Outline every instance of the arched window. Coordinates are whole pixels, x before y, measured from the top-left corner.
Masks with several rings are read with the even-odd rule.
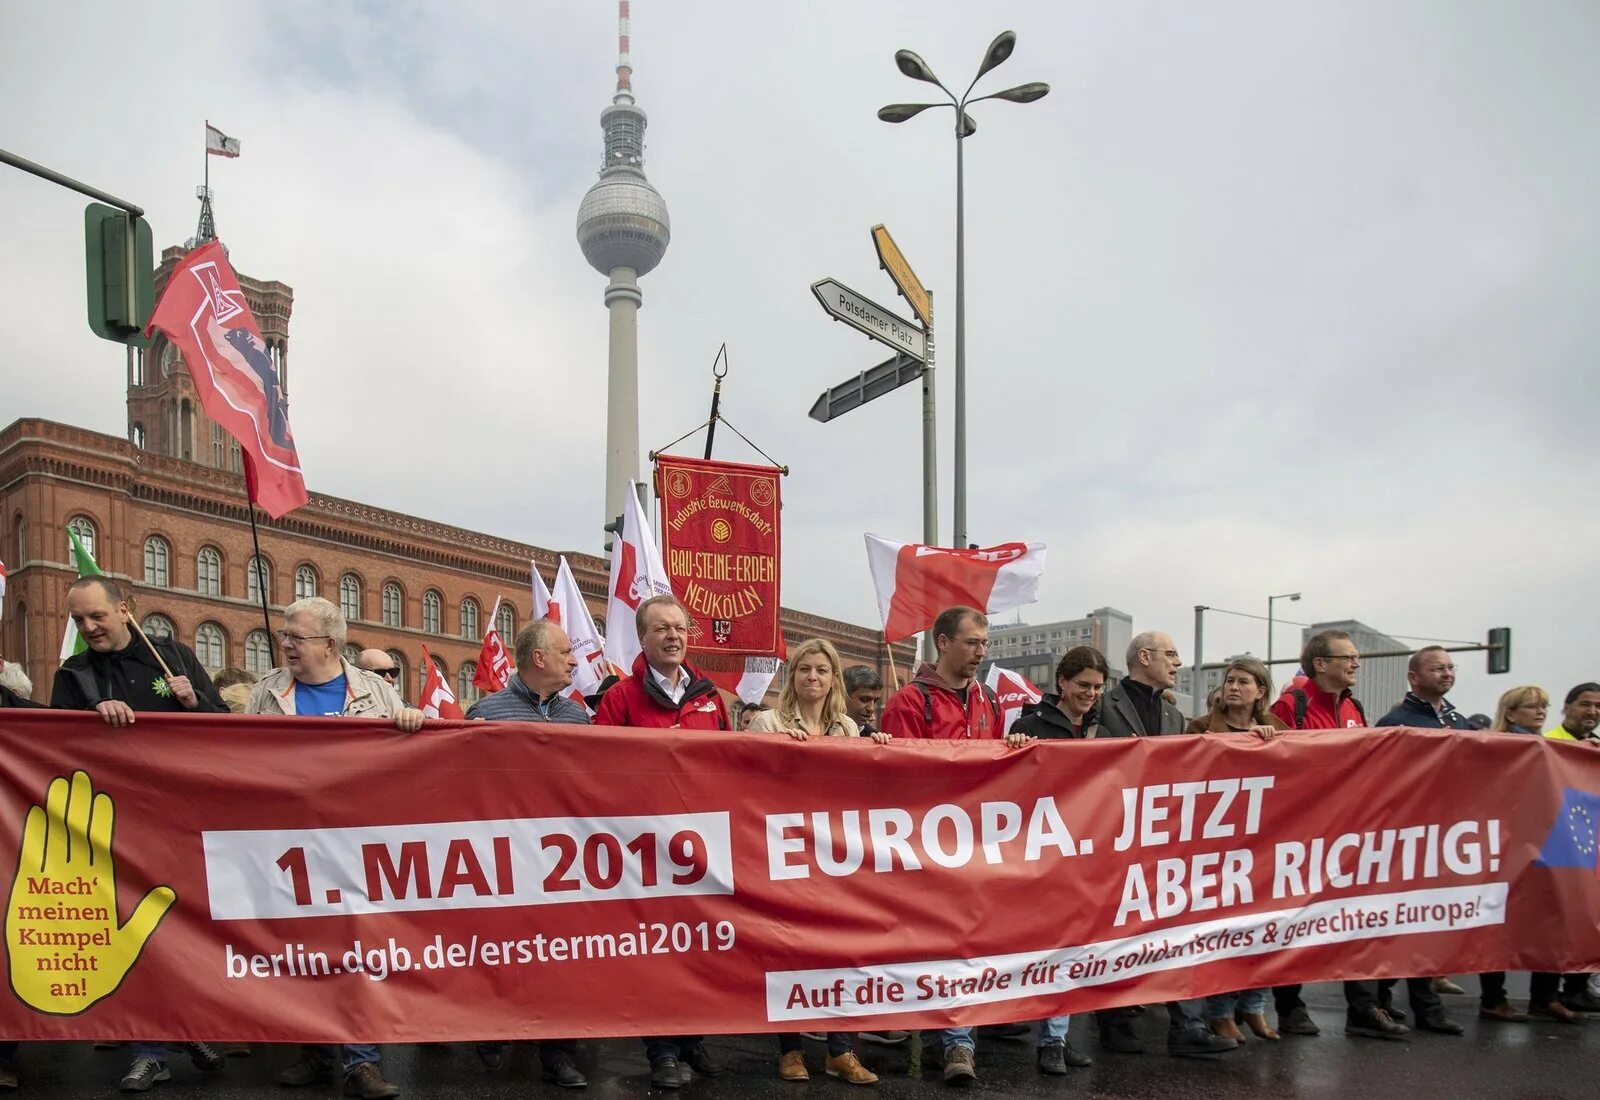
[[[257,676],[263,675],[272,668],[272,654],[269,635],[263,630],[253,630],[247,636],[245,642],[245,670]]]
[[[12,569],[20,568],[28,560],[27,543],[27,522],[19,511],[14,519],[16,557]]]
[[[341,612],[348,622],[360,621],[361,616],[361,602],[362,588],[360,579],[355,574],[347,573],[341,577],[339,588]]]
[[[209,596],[221,596],[221,574],[222,564],[220,552],[214,548],[208,546],[201,549],[196,557],[197,575],[196,590],[199,594]]]
[[[442,598],[437,591],[430,589],[424,593],[422,603],[422,628],[426,633],[439,634],[441,629],[441,618]]]
[[[166,540],[159,536],[152,535],[144,542],[144,584],[159,587],[170,587],[170,547]]]
[[[295,600],[312,597],[319,594],[319,579],[316,569],[307,563],[296,568],[295,577]]]
[[[199,625],[195,635],[195,652],[204,667],[211,672],[219,671],[226,663],[226,637],[222,628],[216,623],[206,622]]]
[[[265,590],[269,604],[271,600],[271,572],[269,563],[253,556],[247,564],[247,597],[250,602],[258,604],[261,602],[261,593]]]
[[[219,434],[214,434],[212,441],[212,461],[214,467],[220,469],[224,468],[224,443]]]
[[[92,558],[96,556],[96,528],[92,520],[85,516],[80,515],[72,518],[69,522],[68,527],[77,534],[79,541],[83,548]],[[67,562],[74,562],[75,558],[70,538],[69,537]]]
[[[341,652],[343,657],[348,661],[354,664],[362,649],[360,645],[354,642],[347,642],[342,648]]]
[[[461,637],[474,640],[479,638],[479,629],[480,607],[477,601],[471,597],[465,597],[460,606],[460,631]]]
[[[400,586],[394,582],[388,582],[382,588],[382,622],[384,626],[393,627],[401,627],[403,623],[403,596]]]
[[[6,621],[15,623],[15,636],[17,640],[9,651],[25,668],[31,661],[30,641],[27,626],[27,609],[25,604],[17,603],[12,615]]]
[[[132,442],[136,448],[143,450],[146,444],[146,432],[142,423],[137,423],[133,426],[132,437]]]
[[[594,616],[593,620],[597,631],[603,638],[605,636],[606,628],[605,618],[602,616]]]
[[[176,627],[172,620],[163,614],[150,614],[141,620],[140,624],[145,634],[152,638],[163,637],[176,637]]]
[[[230,468],[233,473],[243,473],[243,468],[241,456],[240,444],[236,440],[231,443],[230,458]]]
[[[406,698],[406,663],[404,655],[398,650],[392,649],[386,651],[398,673],[393,682],[396,689],[402,697]]]
[[[480,691],[473,681],[477,671],[476,661],[466,661],[461,664],[458,672],[456,693],[458,702],[464,709],[477,701],[480,696]]]
[[[503,643],[509,651],[515,634],[515,612],[510,603],[502,601],[496,615],[496,621],[495,625],[501,637]]]

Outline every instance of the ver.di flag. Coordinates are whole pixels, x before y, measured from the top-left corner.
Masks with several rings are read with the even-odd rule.
[[[246,463],[250,497],[275,519],[309,501],[290,425],[277,367],[219,241],[214,240],[190,252],[173,271],[153,313],[146,333],[161,332],[180,352],[206,414],[239,441]]]
[[[994,692],[1000,706],[1002,721],[1002,734],[1008,733],[1027,705],[1040,703],[1042,696],[1041,691],[1020,673],[992,664],[985,679],[986,685]]]
[[[103,575],[92,555],[83,545],[76,530],[69,525],[67,531],[78,577]],[[88,645],[81,639],[76,625],[69,615],[66,622],[59,658],[62,661],[77,653],[86,651]]]
[[[970,606],[991,615],[1035,601],[1045,565],[1045,544],[1013,542],[980,549],[955,549],[898,542],[867,533],[866,546],[887,642],[895,642],[929,628],[941,611],[952,606]]]
[[[511,662],[503,641],[500,636],[496,621],[501,600],[497,598],[489,619],[488,628],[485,633],[472,683],[485,693],[499,692],[507,685],[511,671]]]

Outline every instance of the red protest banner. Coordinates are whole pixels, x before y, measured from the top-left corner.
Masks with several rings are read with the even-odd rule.
[[[782,657],[784,653],[780,624],[781,528],[780,472],[777,468],[661,455],[657,457],[656,488],[661,501],[662,556],[675,594],[690,611],[691,652],[722,656]]]
[[[0,715],[0,851],[19,855],[6,906],[1,1034],[19,1039],[164,1036],[174,1039],[395,1042],[685,1032],[717,1033],[983,1024],[1306,980],[1515,969],[1600,969],[1596,854],[1600,753],[1532,737],[1440,731],[1293,732],[1269,743],[1228,735],[1028,744],[870,741],[488,723],[432,723],[411,737],[373,721],[149,715],[113,735],[96,716],[22,711]]]

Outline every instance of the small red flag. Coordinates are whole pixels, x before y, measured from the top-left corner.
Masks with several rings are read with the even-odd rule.
[[[492,625],[484,637],[473,682],[482,692],[493,693],[502,690],[508,682],[511,669],[510,659],[496,628]]]
[[[461,719],[464,715],[452,691],[428,652],[427,647],[423,644],[423,679],[419,703],[424,715],[430,718]]]
[[[219,241],[214,240],[188,254],[172,273],[145,332],[160,331],[181,353],[206,415],[237,439],[244,453],[250,498],[276,519],[309,501],[289,424],[277,368]]]

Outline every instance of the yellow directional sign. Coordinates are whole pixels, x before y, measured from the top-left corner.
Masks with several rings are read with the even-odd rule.
[[[884,226],[876,225],[871,232],[881,267],[886,270],[901,293],[924,326],[931,325],[931,301],[929,293],[914,273],[903,255]]]

